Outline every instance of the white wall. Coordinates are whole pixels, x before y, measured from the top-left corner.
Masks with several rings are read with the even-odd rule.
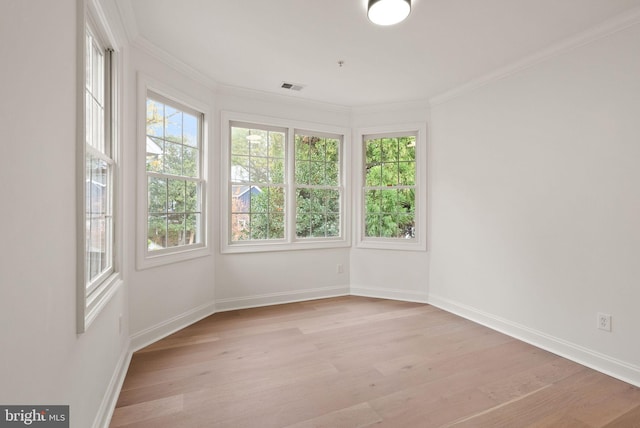
[[[525,335],[538,341],[640,384],[640,342],[638,338],[640,290],[640,226],[640,139],[638,129],[640,114],[640,26],[636,25],[463,95],[432,108],[431,234],[430,299],[445,307]],[[596,312],[613,314],[613,330],[610,334],[596,329]]]
[[[427,300],[428,290],[429,260],[429,253],[422,251],[398,251],[374,249],[361,249],[353,246],[351,253],[351,290],[353,294],[385,298],[410,300],[423,302]],[[426,123],[428,135],[430,130],[429,109],[426,102],[408,102],[382,106],[375,106],[355,109],[352,116],[352,126],[355,132],[361,128],[401,125],[407,123]],[[430,147],[432,143],[427,135],[427,164],[431,162]],[[352,175],[360,172],[361,166],[355,164],[355,158],[352,167]],[[429,247],[430,233],[429,219],[427,225],[427,247]],[[423,165],[428,177],[430,172],[429,165]],[[426,198],[428,192],[429,182],[426,189],[422,189]],[[358,144],[354,139],[354,148]],[[355,175],[351,178],[355,181]]]
[[[3,64],[0,68],[0,120],[2,132],[0,167],[0,223],[2,242],[0,255],[0,403],[26,405],[58,404],[71,406],[71,427],[83,428],[91,427],[127,345],[126,332],[118,334],[118,318],[121,313],[126,318],[126,289],[120,289],[84,335],[76,335],[76,174],[76,0],[71,0],[8,0],[0,3],[0,55]]]

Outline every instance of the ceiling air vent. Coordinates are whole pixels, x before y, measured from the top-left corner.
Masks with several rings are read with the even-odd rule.
[[[281,88],[290,90],[299,91],[303,89],[304,87],[304,85],[287,82],[282,82],[281,84]]]

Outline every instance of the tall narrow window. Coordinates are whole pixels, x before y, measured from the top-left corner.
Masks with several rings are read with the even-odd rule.
[[[383,127],[357,131],[362,145],[358,153],[361,169],[357,177],[358,225],[357,246],[363,248],[395,249],[426,251],[426,124],[415,123],[408,126],[406,130]]]
[[[286,132],[280,129],[262,128],[235,123],[231,127],[231,238],[233,242],[251,240],[281,240],[285,238],[285,154]]]
[[[146,250],[148,255],[173,253],[193,248],[202,247],[204,240],[203,229],[203,180],[202,113],[172,101],[149,91],[146,101],[146,126],[145,137],[146,157],[147,221]]]
[[[365,178],[364,194],[365,204],[365,237],[415,239],[416,215],[416,158],[415,154],[416,140],[416,135],[405,135],[379,138],[365,137]]]
[[[335,238],[340,236],[340,208],[342,197],[342,190],[340,174],[340,162],[341,136],[330,136],[297,130],[295,137],[296,238],[300,239],[317,238]]]
[[[81,79],[83,88],[81,133],[78,143],[81,147],[78,158],[81,181],[78,188],[78,210],[82,213],[78,231],[81,240],[78,251],[80,259],[78,274],[78,332],[84,332],[111,295],[117,282],[115,250],[115,222],[116,164],[114,106],[113,51],[109,48],[88,16],[84,29],[83,57],[80,63],[85,65]]]

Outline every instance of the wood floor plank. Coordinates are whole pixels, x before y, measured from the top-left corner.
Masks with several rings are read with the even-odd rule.
[[[342,297],[215,314],[134,354],[111,423],[112,427],[147,428],[238,428],[367,427],[541,427],[640,428],[640,389],[431,306],[416,303],[346,296]]]

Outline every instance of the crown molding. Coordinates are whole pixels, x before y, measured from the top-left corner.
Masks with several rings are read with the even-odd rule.
[[[131,46],[151,56],[169,67],[190,78],[196,82],[212,90],[217,90],[219,84],[213,79],[190,66],[146,39],[140,36],[138,36],[131,44]]]
[[[433,106],[447,102],[464,94],[496,81],[500,80],[558,56],[562,54],[599,40],[640,23],[640,6],[627,12],[607,20],[585,31],[565,39],[545,49],[506,66],[495,70],[485,75],[470,81],[460,86],[429,99],[429,104]]]
[[[131,44],[139,36],[139,32],[135,18],[135,14],[132,6],[130,0],[114,0],[115,6],[124,30],[128,43]]]

